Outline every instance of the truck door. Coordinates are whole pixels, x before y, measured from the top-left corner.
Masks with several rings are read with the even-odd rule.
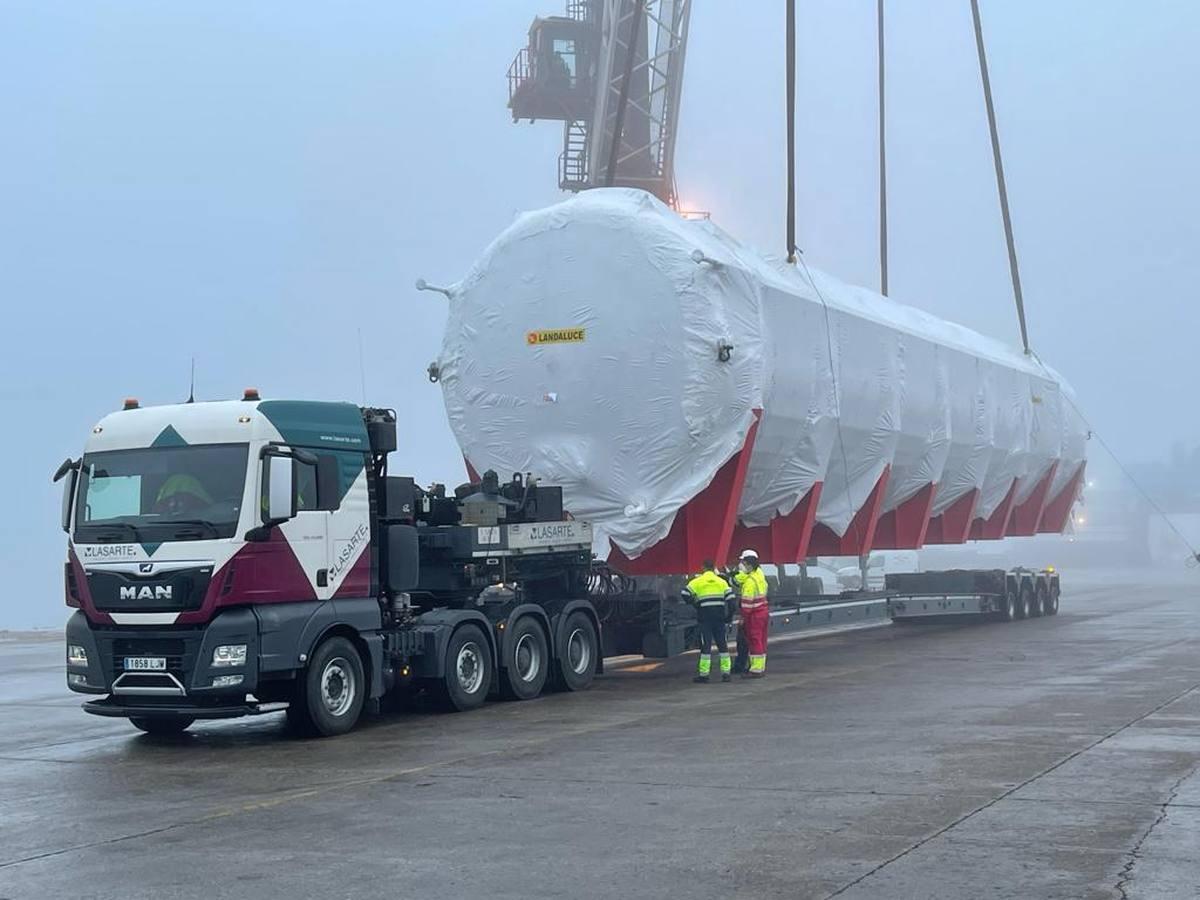
[[[338,450],[321,452],[321,483],[323,497],[330,496],[327,528],[328,552],[327,593],[318,596],[354,597],[358,598],[370,596],[371,583],[370,552],[370,506],[366,470],[367,456],[363,452]]]
[[[318,490],[318,466],[296,461],[294,468],[297,492],[297,515],[288,528],[288,539],[296,556],[318,599],[325,599],[331,595],[323,583],[327,581],[329,564],[329,526],[330,514],[324,507],[329,503],[323,503]]]

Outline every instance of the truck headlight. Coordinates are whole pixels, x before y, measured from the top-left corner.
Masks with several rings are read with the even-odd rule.
[[[211,666],[216,667],[237,667],[244,666],[247,658],[247,644],[221,645],[214,649]]]
[[[88,663],[87,651],[84,647],[77,645],[68,645],[67,650],[67,661],[68,665],[80,667],[87,667]]]

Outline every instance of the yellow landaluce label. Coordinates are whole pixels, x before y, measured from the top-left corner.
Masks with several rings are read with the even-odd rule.
[[[527,336],[527,344],[533,346],[545,344],[583,342],[585,338],[585,328],[571,328],[569,329],[555,329],[528,331]]]

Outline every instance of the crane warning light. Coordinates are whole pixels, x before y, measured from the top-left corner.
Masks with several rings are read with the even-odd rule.
[[[247,387],[244,391],[242,400],[247,401],[257,401],[261,399],[258,389],[253,387]]]
[[[123,409],[126,410],[138,409],[140,406],[138,399],[133,397],[127,397],[123,403]]]

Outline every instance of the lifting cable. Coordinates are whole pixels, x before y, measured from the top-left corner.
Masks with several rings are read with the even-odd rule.
[[[887,190],[885,98],[885,69],[884,0],[877,0],[877,11],[878,123],[879,199],[880,255],[880,293],[884,296],[888,296],[888,253]]]
[[[787,261],[791,264],[795,264],[797,257],[795,230],[795,101],[795,0],[786,0],[786,108],[787,172],[786,223]]]
[[[1027,330],[1022,291],[1002,160],[981,23],[978,0],[971,0],[975,36],[995,170],[1013,290],[1024,353],[1028,356],[1031,352]]]
[[[971,5],[975,38],[1004,230],[1014,297],[1024,353],[1035,361],[1052,380],[1058,380],[1032,350],[1029,343],[1020,277],[993,101],[978,0],[971,0]],[[1070,405],[1088,430],[1089,437],[1094,437],[1113,460],[1128,481],[1189,551],[1187,564],[1192,567],[1200,565],[1200,553],[1135,477],[1093,427],[1069,394],[1060,390],[1060,394]],[[883,79],[882,56],[882,0],[879,0],[880,46],[880,92],[881,154],[883,116],[882,97]]]

